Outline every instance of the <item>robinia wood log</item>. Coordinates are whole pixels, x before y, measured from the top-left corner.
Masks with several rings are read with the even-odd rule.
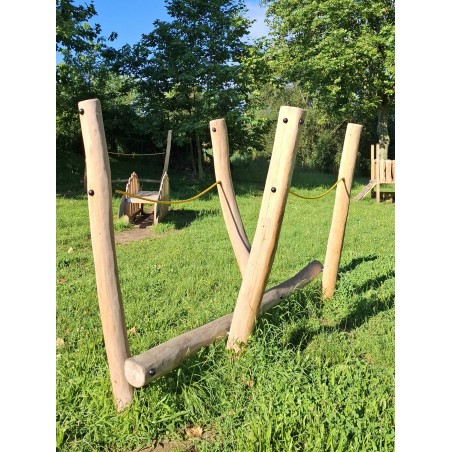
[[[299,137],[300,123],[304,122],[306,111],[296,107],[282,106],[279,113],[273,150],[268,172],[257,226],[253,242],[235,307],[227,344],[227,348],[240,352],[241,344],[246,344],[253,329],[271,269],[276,251],[288,193],[290,187]]]
[[[229,146],[227,128],[225,119],[217,119],[210,121],[210,130],[212,143],[216,181],[222,183],[217,186],[218,190],[220,203],[222,210],[223,216],[230,239],[239,267],[241,273],[243,277],[248,260],[250,251],[250,245],[240,215],[235,196],[230,169]]]
[[[86,159],[88,202],[91,236],[96,278],[97,290],[101,321],[115,404],[119,412],[130,404],[133,398],[133,388],[128,382],[124,373],[124,363],[130,354],[118,275],[114,236],[112,204],[111,175],[100,101],[96,99],[83,101],[78,104]]]
[[[124,366],[126,378],[133,387],[140,388],[173,370],[184,360],[192,356],[202,348],[211,344],[220,339],[226,337],[232,321],[232,314],[228,314],[204,325],[156,346],[141,354],[126,360]],[[305,286],[319,275],[322,270],[322,264],[317,261],[313,261],[290,279],[270,289],[265,293],[260,309],[260,315],[270,309],[292,292]]]
[[[356,159],[362,129],[362,125],[349,123],[346,130],[338,177],[338,180],[343,178],[345,180],[337,185],[335,201],[330,232],[328,240],[322,280],[322,285],[323,299],[327,299],[332,297],[334,293],[343,244],[350,201],[351,190]]]

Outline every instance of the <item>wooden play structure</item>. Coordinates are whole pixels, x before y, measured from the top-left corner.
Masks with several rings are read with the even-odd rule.
[[[137,174],[133,172],[127,181],[125,192],[133,196],[123,195],[119,208],[118,214],[119,218],[125,217],[126,222],[132,222],[135,217],[139,214],[144,214],[144,204],[151,204],[153,207],[153,224],[155,225],[165,218],[169,210],[169,205],[155,203],[155,201],[169,201],[170,197],[170,190],[168,172],[169,160],[171,145],[172,131],[168,130],[167,143],[164,165],[161,180],[143,179],[143,181],[148,182],[159,183],[159,191],[145,191],[141,190],[141,184]],[[140,197],[135,199],[133,195]]]
[[[371,145],[370,165],[371,163],[371,176],[369,182],[354,199],[358,201],[362,199],[370,192],[372,197],[374,192],[377,203],[379,203],[381,198],[380,184],[391,184],[395,185],[395,160],[390,160],[380,159],[379,144]],[[390,192],[390,196],[394,197],[394,192]]]
[[[216,183],[225,224],[242,277],[242,281],[234,312],[219,318],[154,347],[138,355],[131,357],[129,347],[117,265],[113,225],[111,177],[100,103],[96,98],[78,103],[87,165],[88,201],[91,235],[100,314],[115,406],[119,410],[123,410],[132,402],[134,388],[140,388],[174,369],[184,360],[196,353],[199,349],[227,336],[227,348],[239,352],[252,332],[257,316],[274,306],[290,293],[307,285],[323,271],[322,288],[325,299],[331,297],[334,291],[348,212],[353,173],[362,126],[357,124],[348,124],[339,172],[340,182],[337,187],[332,223],[324,265],[314,260],[292,277],[278,285],[265,291],[276,251],[292,176],[300,132],[306,113],[301,108],[285,106],[280,108],[275,135],[275,139],[253,244],[249,243],[238,209],[230,172],[229,147],[225,119],[217,119],[210,122],[210,130],[214,160]]]

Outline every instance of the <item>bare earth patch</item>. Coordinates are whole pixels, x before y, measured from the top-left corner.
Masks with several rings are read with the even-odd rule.
[[[153,224],[153,213],[143,215],[136,219],[133,223],[133,228],[123,231],[115,233],[115,242],[118,244],[124,244],[132,242],[149,238],[158,238],[170,235],[177,233],[177,230],[172,230],[162,233],[158,233],[154,232],[152,228]]]

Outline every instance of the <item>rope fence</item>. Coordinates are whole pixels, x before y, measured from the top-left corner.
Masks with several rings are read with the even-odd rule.
[[[154,200],[147,198],[138,196],[121,190],[115,190],[116,193],[124,195],[131,198],[138,199],[151,203],[168,205],[175,204],[180,204],[190,202],[195,200],[199,198],[211,190],[216,186],[222,182],[218,181],[213,184],[206,189],[195,196],[191,198],[183,200],[175,201],[168,201]]]
[[[342,181],[346,182],[345,181],[345,178],[342,178],[337,181],[326,191],[320,195],[311,197],[305,196],[300,195],[292,191],[289,191],[289,193],[297,197],[302,199],[313,200],[321,198],[325,196],[329,193]]]
[[[115,191],[118,194],[124,195],[130,198],[139,199],[151,203],[167,205],[187,203],[195,200],[206,194],[216,186],[222,183],[218,181],[213,184],[198,194],[193,197],[184,200],[174,201],[170,201],[152,200],[148,198],[138,196],[134,194],[124,191],[116,189]],[[320,195],[311,197],[307,196],[303,196],[289,190],[289,193],[299,198],[308,200],[312,200],[319,199],[325,196],[331,192],[339,183],[343,181],[345,182],[345,178],[341,178],[333,184],[330,188]]]
[[[166,154],[166,152],[154,153],[143,153],[145,154],[139,153],[123,153],[109,152],[107,153],[111,155],[130,156],[151,156],[162,155]]]

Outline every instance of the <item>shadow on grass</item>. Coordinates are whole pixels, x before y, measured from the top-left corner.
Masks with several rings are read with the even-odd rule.
[[[167,224],[177,230],[183,229],[191,225],[195,220],[219,215],[220,213],[219,209],[204,209],[200,210],[182,209],[176,209],[170,211],[161,224]]]
[[[382,283],[393,278],[396,273],[392,271],[370,280],[353,288],[356,298],[354,304],[344,317],[329,325],[322,324],[324,305],[321,299],[321,285],[319,280],[314,281],[310,285],[288,297],[272,309],[259,318],[256,324],[255,330],[269,330],[269,325],[271,325],[270,337],[274,335],[274,340],[279,342],[284,341],[282,347],[293,347],[303,350],[320,334],[333,334],[338,331],[350,332],[367,322],[370,318],[390,309],[394,306],[394,295],[389,293],[385,297],[374,290],[369,294],[369,290],[378,288]],[[180,393],[184,386],[193,384],[201,380],[204,373],[209,371],[212,365],[212,360],[220,360],[229,359],[225,354],[224,349],[226,342],[225,338],[212,345],[201,349],[198,353],[186,360],[177,368],[158,381],[164,391]],[[359,263],[374,259],[369,255],[371,259],[365,258],[356,259],[350,263],[349,267],[359,265]],[[285,338],[280,337],[282,328],[278,328],[284,324]]]
[[[332,333],[338,331],[350,332],[367,322],[370,318],[375,316],[379,313],[394,308],[394,297],[392,293],[387,296],[382,296],[376,290],[385,282],[395,277],[395,272],[391,271],[376,278],[373,278],[358,286],[352,288],[356,300],[348,313],[332,325],[324,325],[320,322],[313,326],[309,326],[309,319],[305,314],[299,317],[298,324],[290,333],[287,343],[298,348],[304,348],[313,340],[315,336],[321,333]],[[301,309],[303,314],[310,311],[308,305],[310,301],[305,297],[299,297],[302,304]],[[322,317],[322,308],[320,307],[317,313],[318,317]],[[297,318],[293,320],[297,323]]]
[[[353,270],[359,265],[362,263],[367,262],[375,261],[378,257],[375,255],[368,255],[370,256],[366,256],[352,259],[352,261],[346,265],[340,268],[338,273],[341,274],[349,272]]]

